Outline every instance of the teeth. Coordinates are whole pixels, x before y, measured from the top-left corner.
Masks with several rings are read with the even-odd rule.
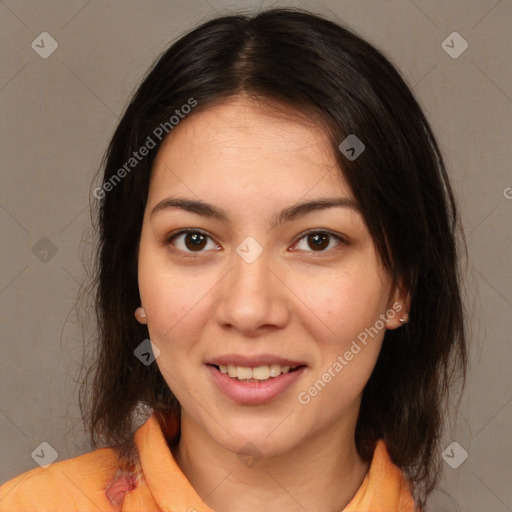
[[[237,367],[233,365],[228,365],[227,368],[227,374],[231,377],[237,377]]]
[[[269,372],[271,377],[276,377],[280,375],[281,371],[281,366],[277,364],[271,364],[269,368]]]
[[[236,377],[242,380],[243,379],[249,379],[253,378],[253,371],[251,368],[247,367],[241,367],[237,366],[236,369]]]
[[[270,378],[278,377],[282,373],[287,373],[295,367],[286,366],[282,366],[278,364],[264,365],[252,368],[250,367],[237,366],[229,364],[231,365],[219,365],[219,370],[230,377],[239,379],[240,380],[249,380],[253,379],[261,381],[267,380]]]
[[[268,380],[270,376],[270,369],[268,365],[262,365],[264,366],[259,366],[252,369],[252,372],[250,368],[249,369],[249,374],[253,374],[249,377],[245,377],[248,378],[253,378],[259,380]],[[240,369],[237,369],[237,373],[239,377],[240,378],[238,371]]]

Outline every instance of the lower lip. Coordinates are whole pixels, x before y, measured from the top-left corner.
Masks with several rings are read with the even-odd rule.
[[[253,405],[262,404],[272,400],[292,386],[301,376],[306,367],[303,366],[294,371],[260,382],[248,382],[238,381],[221,372],[214,365],[206,365],[217,387],[229,398],[238,403]]]

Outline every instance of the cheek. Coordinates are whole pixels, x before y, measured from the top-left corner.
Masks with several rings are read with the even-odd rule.
[[[214,286],[213,275],[211,281],[205,273],[194,275],[182,272],[177,266],[172,266],[157,252],[143,247],[139,254],[138,277],[140,297],[146,311],[150,338],[160,349],[164,355],[169,352],[186,351],[193,344],[193,340],[198,338],[203,325],[210,317],[207,312],[209,305],[208,291]]]
[[[187,290],[180,281],[175,278],[170,268],[165,266],[160,255],[145,244],[141,238],[141,248],[139,252],[138,271],[138,278],[139,294],[147,316],[148,326],[152,340],[157,341],[162,341],[162,336],[171,331],[179,323],[179,319],[184,317],[188,307]]]
[[[182,286],[179,280],[157,275],[155,279],[148,279],[140,290],[141,298],[147,314],[148,328],[153,338],[165,344],[169,340],[184,340],[184,332],[190,334],[197,329],[199,325],[198,319],[201,315],[202,306],[201,297],[205,294],[199,290],[188,280],[187,285]]]
[[[324,275],[321,279],[304,276],[297,280],[297,286],[293,289],[297,296],[306,307],[305,312],[311,330],[316,332],[315,338],[329,342],[346,342],[351,340],[367,327],[374,324],[384,306],[382,283],[377,275],[370,266],[358,265],[348,270],[332,272],[328,275]]]
[[[339,279],[330,289],[324,288],[317,296],[321,321],[314,315],[310,315],[311,321],[310,329],[316,341],[318,353],[318,363],[313,373],[301,392],[299,399],[300,403],[312,403],[312,416],[324,417],[326,421],[335,420],[362,392],[375,366],[380,352],[385,331],[378,319],[383,307],[381,290],[374,287],[362,287],[359,279]]]

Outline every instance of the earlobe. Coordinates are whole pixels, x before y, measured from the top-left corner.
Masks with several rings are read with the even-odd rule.
[[[146,315],[144,308],[141,306],[136,309],[134,315],[138,322],[142,324],[147,324]]]
[[[407,313],[404,313],[399,319],[400,325],[404,325],[402,324],[407,323],[408,319],[409,318]]]
[[[411,298],[409,289],[402,283],[395,288],[394,300],[389,310],[393,312],[393,315],[390,314],[386,325],[386,329],[395,329],[407,323],[409,319],[409,313]]]
[[[390,315],[386,323],[386,328],[390,330],[395,329],[407,323],[409,317],[408,316],[407,310],[402,303],[395,302],[394,304],[398,311],[394,309],[390,310],[395,314]],[[400,307],[399,310],[397,307],[398,303]]]

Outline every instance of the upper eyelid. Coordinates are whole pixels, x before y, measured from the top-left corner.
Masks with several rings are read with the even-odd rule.
[[[211,235],[204,231],[198,228],[190,228],[188,229],[184,229],[171,233],[165,237],[164,242],[168,243],[173,239],[181,235],[191,233],[198,233],[206,236],[212,240],[214,241],[214,239]]]

